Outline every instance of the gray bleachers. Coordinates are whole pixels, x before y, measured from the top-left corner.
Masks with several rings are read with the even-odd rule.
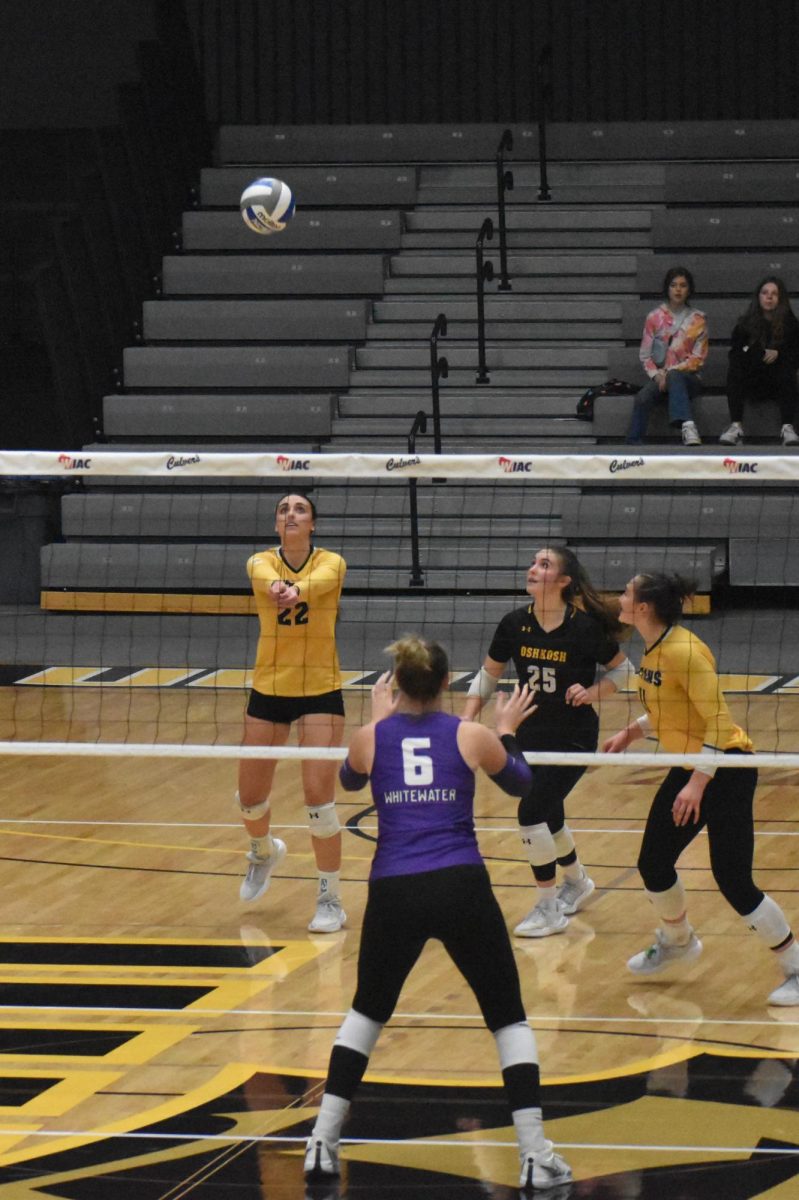
[[[278,492],[247,494],[222,494],[72,493],[63,498],[61,527],[67,540],[93,539],[164,540],[169,538],[240,541],[246,538],[271,544],[274,540],[274,508]],[[488,526],[491,537],[516,539],[521,530],[526,538],[557,536],[560,532],[560,518],[552,515],[553,495],[527,497],[514,493],[512,507],[503,507],[495,498],[490,515],[476,508],[464,511],[464,505],[475,501],[461,488],[450,498],[440,489],[418,489],[420,526],[428,540],[437,537],[444,541],[485,537]],[[357,538],[396,541],[401,533],[404,545],[409,531],[408,489],[392,489],[381,513],[364,506],[369,501],[348,499],[345,512],[337,513],[328,493],[316,496],[325,513],[320,522],[320,539],[342,545],[345,538],[361,552],[363,543],[351,541]]]
[[[315,295],[382,296],[385,272],[384,255],[293,255],[289,256],[248,254],[244,255],[203,255],[165,256],[163,263],[163,292],[168,295],[232,295],[311,296]]]
[[[283,231],[267,235],[257,235],[246,226],[238,211],[190,211],[183,215],[183,245],[185,252],[238,251],[271,255],[301,252],[345,251],[394,251],[400,247],[402,231],[401,215],[396,211],[378,210],[304,210],[298,211]]]
[[[696,287],[695,302],[701,307],[705,296],[712,294],[751,297],[760,278],[766,275],[777,274],[783,277],[790,291],[799,283],[799,254],[777,249],[771,251],[712,253],[675,252],[638,257],[634,290],[643,295],[660,296],[663,279],[669,268],[678,264],[687,266],[694,275]]]
[[[639,358],[639,345],[611,348],[607,353],[607,364],[610,377],[623,379],[642,387],[647,380]],[[727,349],[723,347],[716,347],[711,344],[701,375],[704,389],[718,389],[725,387],[728,359]]]
[[[145,341],[298,341],[353,342],[365,340],[369,304],[363,299],[343,299],[313,300],[299,299],[274,301],[264,300],[145,300],[143,307],[143,334]]]
[[[725,539],[737,536],[757,537],[761,529],[789,531],[799,524],[799,496],[785,493],[746,494],[695,488],[691,492],[651,491],[636,494],[628,488],[622,493],[591,488],[562,495],[561,507],[563,536],[570,540],[585,538],[685,537],[688,532],[693,539]]]
[[[579,208],[555,205],[521,208],[511,206],[507,214],[507,245],[510,252],[518,254],[527,249],[547,251],[566,248],[587,252],[596,249],[610,248],[617,252],[651,247],[651,213],[649,209],[628,207]],[[490,203],[484,208],[467,208],[436,210],[421,209],[406,215],[402,243],[403,250],[427,249],[438,250],[453,248],[473,250],[475,238],[483,217],[496,206]]]
[[[399,208],[412,206],[416,201],[417,169],[410,166],[398,168],[391,167],[351,166],[337,164],[335,168],[295,167],[281,174],[292,188],[300,213],[306,208],[384,206]],[[201,171],[200,203],[208,207],[237,207],[243,190],[255,179],[269,173],[264,167],[249,167],[205,168]]]
[[[746,538],[731,538],[729,545],[729,563],[730,583],[734,586],[799,586],[799,537],[765,537],[761,534]],[[781,527],[785,534],[789,532],[788,527]]]
[[[762,162],[733,162],[715,163],[666,163],[664,185],[666,202],[670,204],[763,203],[778,204],[799,201],[799,161],[787,162],[769,162],[766,167]]]
[[[710,211],[703,209],[672,209],[652,214],[652,245],[658,250],[671,247],[683,254],[687,248],[727,248],[774,247],[782,250],[799,246],[799,214],[792,209],[750,208],[716,208]]]
[[[53,544],[43,548],[41,563],[42,588],[46,590],[180,591],[248,589],[245,561],[263,542],[248,544],[91,542]],[[484,587],[490,575],[492,590],[511,590],[520,584],[519,542],[514,538],[490,541],[483,535],[455,543],[420,537],[421,566],[431,576],[431,587]],[[608,590],[620,589],[636,571],[669,569],[695,576],[701,591],[708,592],[713,578],[724,568],[724,553],[712,547],[660,545],[641,547],[634,544],[598,547],[576,543],[575,548],[596,586]],[[412,560],[409,537],[375,538],[327,543],[343,555],[348,564],[347,587],[406,586]],[[537,540],[540,534],[533,530],[530,537]]]
[[[212,386],[224,388],[248,387],[266,389],[278,387],[301,388],[342,388],[349,383],[349,350],[338,345],[293,347],[261,345],[249,347],[130,347],[125,349],[123,361],[125,386],[135,388],[179,388],[194,389]]]
[[[196,437],[219,437],[224,434],[230,437],[309,439],[327,439],[331,433],[335,398],[333,394],[176,393],[138,394],[130,392],[103,397],[104,433],[110,438],[182,439]]]
[[[727,297],[711,297],[707,299],[696,297],[693,302],[694,306],[705,313],[711,344],[728,341],[734,326],[746,308],[746,302],[739,298]],[[628,340],[640,341],[646,315],[656,306],[652,300],[635,299],[622,301],[622,335]]]
[[[614,442],[624,441],[630,424],[634,395],[601,397],[597,399],[594,408],[594,419],[590,428],[597,439]],[[708,442],[714,443],[730,421],[726,397],[720,395],[704,394],[693,401],[694,418],[700,435]],[[647,442],[669,442],[673,450],[681,447],[680,430],[671,428],[668,421],[666,404],[655,404],[652,410],[647,432]],[[775,436],[780,428],[777,424],[769,436]],[[751,437],[757,436],[756,430],[752,429]]]
[[[492,161],[504,125],[399,125],[260,126],[252,125],[222,126],[219,133],[219,157],[222,164],[251,163],[394,162],[398,163]],[[796,153],[796,124],[790,120],[768,121],[690,121],[590,123],[552,123],[548,129],[548,151],[551,159],[603,160],[608,159],[658,160],[688,158],[712,159],[793,158]],[[518,157],[534,157],[537,145],[537,128],[531,124],[511,125]]]

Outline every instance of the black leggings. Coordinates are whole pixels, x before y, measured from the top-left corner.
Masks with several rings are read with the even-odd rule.
[[[562,829],[565,821],[565,799],[573,789],[586,770],[584,766],[559,766],[531,765],[533,783],[530,790],[520,801],[518,807],[518,823],[523,826],[546,823],[551,833],[557,833]]]
[[[731,421],[743,422],[745,401],[756,400],[761,396],[772,397],[778,401],[781,424],[794,423],[797,405],[796,371],[793,367],[776,364],[755,364],[745,371],[737,362],[730,360],[726,388]]]
[[[720,768],[705,790],[697,824],[675,825],[672,814],[673,802],[690,777],[691,771],[680,768],[672,768],[657,791],[649,813],[638,860],[638,868],[647,891],[665,892],[678,881],[675,866],[681,854],[703,828],[707,827],[712,873],[721,893],[738,914],[744,916],[754,911],[763,899],[763,892],[756,887],[752,877],[752,868],[754,848],[753,799],[757,781],[757,772],[755,768],[732,769]]]
[[[439,939],[474,993],[490,1032],[526,1020],[520,989],[519,976],[505,923],[484,866],[454,866],[434,871],[370,881],[359,952],[357,988],[352,1008],[374,1021],[384,1025],[392,1015],[404,983],[429,938]]]

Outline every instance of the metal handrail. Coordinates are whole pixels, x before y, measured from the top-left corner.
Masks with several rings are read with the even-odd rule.
[[[548,184],[547,171],[546,127],[547,109],[552,97],[551,67],[552,55],[552,49],[551,44],[546,44],[540,53],[537,61],[536,72],[538,88],[538,121],[539,167],[540,177],[538,201],[551,201],[551,195]]]
[[[412,560],[409,587],[424,587],[424,575],[420,562],[418,517],[417,496],[417,482],[415,478],[409,478],[409,511],[411,531],[411,554]],[[415,456],[415,445],[417,433],[425,434],[427,430],[427,415],[422,409],[416,413],[407,441],[409,458]]]
[[[494,275],[493,264],[489,261],[483,261],[483,241],[493,239],[494,227],[491,218],[485,218],[477,237],[476,246],[476,290],[477,308],[478,372],[476,376],[476,383],[480,385],[491,383],[486,366],[485,331],[484,300],[483,291],[485,280],[491,281]]]
[[[448,378],[448,359],[444,356],[438,357],[438,336],[447,336],[447,318],[445,313],[439,313],[436,317],[430,337],[430,362],[434,450],[435,454],[440,454],[442,449],[441,432],[441,421],[439,395],[439,378]]]
[[[512,170],[505,170],[503,154],[505,150],[512,151],[513,147],[513,135],[511,129],[505,129],[501,137],[496,155],[497,197],[499,237],[500,279],[498,290],[507,291],[513,289],[508,276],[507,253],[507,244],[505,198],[506,191],[512,191],[514,186],[514,178]]]

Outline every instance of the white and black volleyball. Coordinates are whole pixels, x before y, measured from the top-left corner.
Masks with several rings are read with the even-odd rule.
[[[293,194],[289,186],[281,180],[272,178],[259,178],[247,186],[241,195],[240,204],[241,215],[246,225],[257,234],[266,235],[283,230],[294,215],[295,203]]]

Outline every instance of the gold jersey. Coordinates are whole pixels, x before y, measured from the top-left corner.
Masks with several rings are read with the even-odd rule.
[[[346,566],[340,555],[313,546],[306,561],[296,571],[283,559],[280,548],[276,547],[256,553],[247,561],[247,571],[252,583],[260,624],[260,632],[252,686],[261,694],[293,697],[318,695],[339,689],[342,683],[335,639],[335,631]],[[278,610],[268,595],[271,586],[278,579],[299,587],[299,600],[290,609]]]
[[[746,732],[733,722],[722,692],[713,655],[705,643],[682,625],[671,626],[643,655],[638,673],[639,697],[648,715],[652,729],[664,749],[673,753],[694,753],[706,748],[752,751],[753,745]]]

